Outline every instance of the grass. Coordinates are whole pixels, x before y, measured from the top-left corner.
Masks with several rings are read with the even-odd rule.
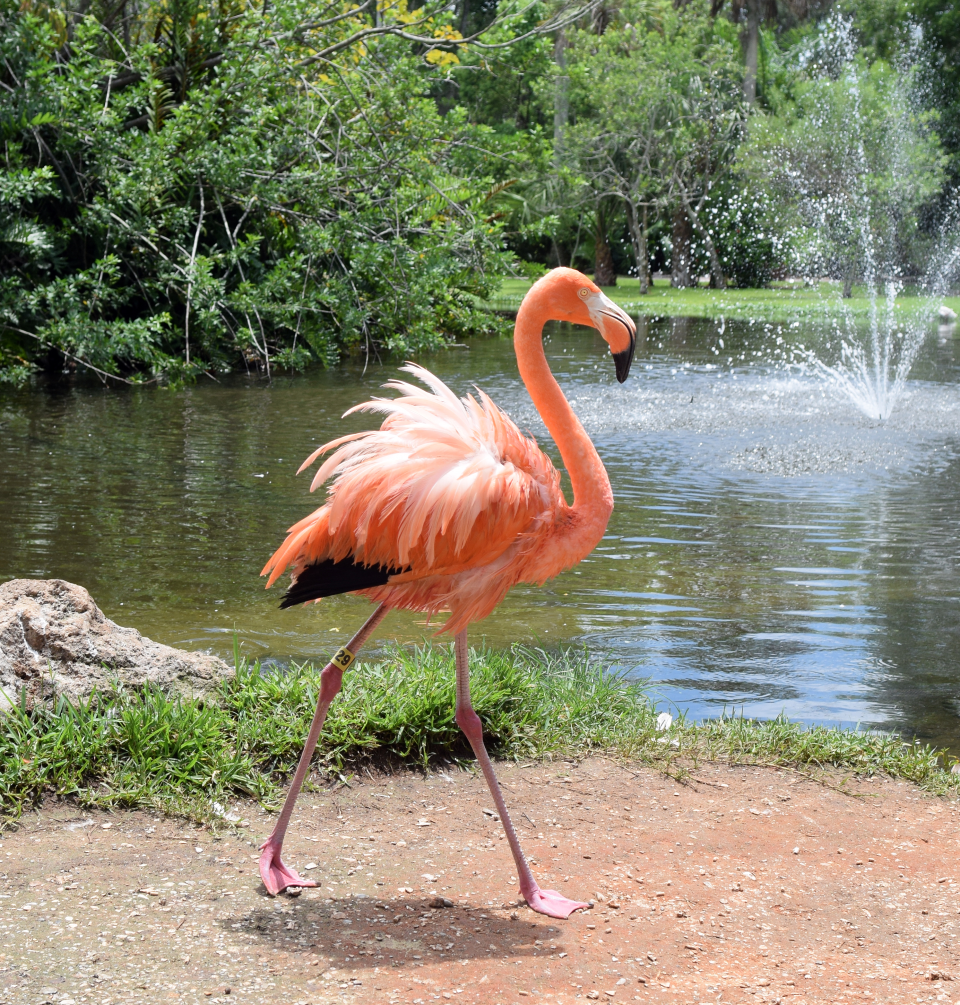
[[[775,288],[714,290],[702,287],[675,290],[667,280],[656,280],[647,296],[640,296],[638,279],[618,276],[617,286],[603,288],[607,294],[630,313],[652,316],[682,316],[708,318],[739,318],[782,323],[798,320],[822,320],[848,311],[855,317],[868,317],[872,303],[862,288],[855,288],[853,297],[843,301],[840,296],[840,284],[824,282],[812,287],[795,284],[782,284]],[[504,282],[498,296],[485,303],[491,310],[515,312],[531,283],[524,279],[509,279]],[[896,301],[897,313],[905,319],[923,316],[929,309],[929,302],[908,287]],[[960,313],[960,297],[949,297],[940,301]]]
[[[273,809],[298,756],[316,701],[320,673],[311,666],[295,667],[282,676],[241,664],[236,675],[207,700],[170,697],[156,690],[119,690],[74,704],[62,697],[37,708],[17,707],[0,720],[0,817],[8,826],[46,795],[72,798],[84,807],[147,807],[203,820],[215,818],[214,805],[243,794]],[[799,725],[782,718],[763,722],[734,717],[696,723],[681,718],[661,731],[647,685],[607,673],[600,660],[576,649],[554,653],[518,646],[508,651],[481,650],[473,652],[473,696],[491,751],[501,758],[579,757],[598,752],[648,763],[681,778],[703,760],[792,767],[812,774],[836,767],[855,774],[881,773],[910,780],[937,794],[960,794],[960,776],[946,770],[947,754],[924,744],[904,742],[899,736]],[[379,662],[363,664],[346,676],[344,690],[333,707],[318,748],[317,769],[330,779],[373,759],[386,763],[426,766],[439,760],[469,758],[469,749],[454,721],[454,666],[449,646],[391,649]]]

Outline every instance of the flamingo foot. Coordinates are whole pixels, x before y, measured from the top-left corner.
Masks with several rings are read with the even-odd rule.
[[[280,857],[281,845],[273,842],[272,838],[268,838],[261,847],[261,855],[259,861],[259,867],[261,878],[268,893],[272,896],[276,896],[288,887],[300,887],[309,888],[318,886],[314,881],[302,878],[295,872],[283,864]]]
[[[588,903],[572,901],[555,891],[536,888],[530,895],[525,896],[528,906],[535,911],[550,917],[565,920],[575,911],[590,908]]]

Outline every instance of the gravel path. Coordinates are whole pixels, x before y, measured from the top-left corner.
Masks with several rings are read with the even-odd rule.
[[[598,760],[502,767],[506,793],[541,884],[596,904],[567,922],[552,922],[516,904],[516,876],[481,779],[467,771],[381,776],[304,797],[288,838],[287,859],[322,883],[297,897],[267,898],[258,879],[255,848],[271,821],[252,805],[234,807],[248,824],[221,834],[141,812],[85,813],[51,803],[3,838],[0,852],[0,1002],[11,1005],[234,1002],[266,1005],[464,1002],[555,1005],[571,1001],[716,1002],[911,1002],[954,999],[960,991],[956,954],[958,806],[926,795],[907,783],[853,782],[850,796],[781,770],[702,765],[684,785],[651,771]]]

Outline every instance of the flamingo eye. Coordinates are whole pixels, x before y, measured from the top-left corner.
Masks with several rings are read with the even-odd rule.
[[[581,288],[579,291],[579,295],[583,300],[587,299],[590,295],[590,290],[586,288]]]

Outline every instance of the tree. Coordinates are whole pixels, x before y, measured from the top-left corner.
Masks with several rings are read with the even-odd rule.
[[[575,62],[571,64],[577,122],[574,133],[579,168],[594,190],[617,198],[624,206],[642,289],[647,289],[648,265],[644,221],[651,206],[668,212],[674,220],[673,264],[676,283],[689,284],[689,234],[694,232],[707,249],[715,282],[722,286],[726,281],[705,210],[714,188],[730,164],[742,132],[744,112],[734,30],[730,24],[711,18],[705,5],[688,4],[678,10],[668,3],[644,3],[621,9],[619,21],[610,24],[600,38],[581,31],[574,46]]]
[[[906,12],[907,16],[897,19],[905,29],[901,33],[907,36],[907,46],[911,41],[909,36],[914,25],[919,24],[922,34],[922,51],[918,54],[922,69],[923,81],[941,115],[939,129],[948,158],[947,168],[954,186],[960,181],[960,7],[955,3],[945,3],[940,0],[913,0]]]
[[[729,169],[744,131],[745,109],[738,88],[738,75],[731,64],[729,49],[721,49],[715,61],[702,60],[701,66],[692,67],[676,83],[676,96],[673,107],[676,119],[669,186],[674,201],[684,212],[691,227],[701,239],[709,256],[711,281],[714,286],[725,288],[726,281],[712,227],[704,210],[715,187]]]
[[[753,106],[757,97],[758,74],[761,43],[761,24],[777,19],[778,5],[776,0],[731,0],[730,15],[734,22],[743,25],[742,43],[744,62],[744,70],[742,83],[744,100],[748,106]],[[806,0],[789,4],[793,15],[806,16],[808,9]],[[717,17],[724,8],[725,0],[712,0],[711,15]]]
[[[884,278],[920,272],[927,244],[919,225],[919,210],[941,193],[947,163],[935,131],[936,115],[919,109],[911,85],[916,70],[892,67],[880,59],[868,65],[853,45],[850,24],[839,18],[826,23],[815,45],[805,50],[804,69],[794,87],[795,101],[778,115],[754,120],[749,140],[740,152],[740,164],[754,183],[765,187],[778,212],[770,227],[789,233],[796,266],[810,274],[832,276],[843,281],[843,296],[850,297],[855,282],[876,283]]]

